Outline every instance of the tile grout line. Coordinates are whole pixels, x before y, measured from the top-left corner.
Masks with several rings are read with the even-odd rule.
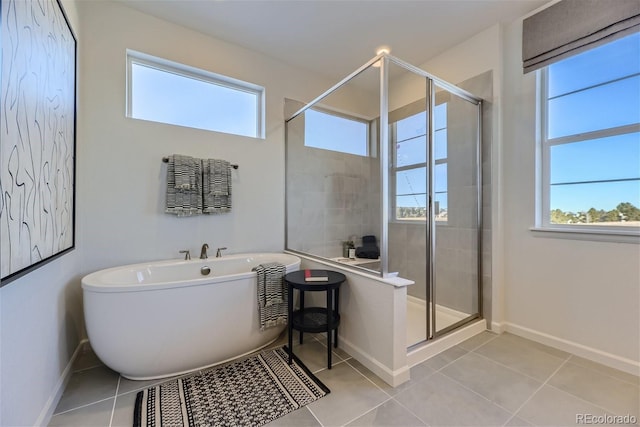
[[[397,400],[395,396],[391,399],[393,400],[399,405],[412,415],[422,422],[425,426],[429,426],[430,425],[427,421],[423,419],[399,401]]]
[[[377,388],[388,396],[391,397],[393,397],[369,378],[363,373],[354,366],[348,362],[348,360],[347,359],[346,363],[353,369],[367,380],[370,382]]]
[[[572,358],[577,357],[581,357],[570,353],[569,361],[571,364],[582,368],[590,370],[613,379],[627,383],[635,386],[640,388],[640,383],[638,383],[617,377],[601,371],[594,369],[590,367],[584,366],[578,363],[571,361]],[[588,359],[584,359],[590,362],[599,364],[610,369],[615,369],[599,363],[591,361]],[[624,371],[619,371],[626,374],[631,375],[635,377],[635,375],[628,373]],[[640,376],[638,379],[640,380]]]
[[[117,401],[119,388],[122,376],[123,375],[119,375],[118,381],[115,392],[113,405],[112,408],[111,414],[108,427],[112,427],[113,420]]]
[[[566,358],[556,370],[548,376],[546,380],[538,387],[524,403],[513,412],[513,416],[502,425],[504,426],[516,416],[521,411],[523,407],[527,405],[533,398],[549,381],[555,374],[559,372],[562,367],[568,362],[569,358]],[[526,418],[525,421],[530,422]]]
[[[520,371],[508,365],[502,363],[488,356],[484,355],[480,353],[473,353],[477,355],[486,360],[494,363],[515,373],[522,375],[537,382],[544,382],[539,379],[534,377],[533,377],[526,373]],[[564,365],[564,363],[569,359],[564,359],[556,358],[562,362],[560,366]]]
[[[389,401],[393,399],[393,397],[380,387],[368,377],[354,366],[347,361],[349,360],[345,360],[346,364],[372,384],[376,388],[387,396],[382,402],[372,408],[357,416],[351,419],[343,425],[351,423],[359,418],[363,416]],[[352,357],[349,358],[352,359]]]
[[[311,414],[318,423],[320,426],[324,427],[324,426],[319,419],[309,407],[309,405],[305,406],[305,407]]]
[[[53,414],[53,416],[61,415],[64,414],[81,409],[82,409],[95,404],[104,402],[110,399],[112,399],[112,397],[109,397],[102,399],[88,403],[75,407],[59,412]]]
[[[342,426],[345,426],[353,422],[363,416],[378,408],[393,399],[392,397],[388,397],[387,399],[361,414],[356,416],[345,423],[342,424]]]
[[[382,405],[390,401],[393,401],[398,404],[408,412],[426,425],[428,426],[428,423],[422,419],[416,414],[400,402],[393,396],[388,393],[383,389],[376,384],[369,378],[352,365],[347,361],[347,364],[352,367],[355,371],[359,373],[363,376],[381,391],[390,397],[378,405],[361,415],[349,421],[352,422]],[[434,372],[423,378],[419,382],[428,378],[436,372]],[[410,389],[418,384],[415,384],[409,387]],[[398,393],[402,393],[404,390]]]
[[[594,406],[606,412],[608,412],[614,415],[617,415],[616,411],[612,411],[600,405],[585,399],[579,396],[577,396],[569,392],[555,386],[551,384],[547,384],[547,386],[577,399],[592,406]]]
[[[440,374],[467,390],[487,401],[498,408],[503,410],[509,414],[515,414],[511,410],[497,403],[461,382],[456,379],[451,377],[443,372],[437,372]]]
[[[470,352],[474,352],[480,348],[498,338],[500,336],[493,333],[490,334],[495,335],[486,341],[481,344],[478,345],[467,351]],[[466,350],[465,348],[460,345],[460,344],[464,343],[464,341],[456,346]],[[470,339],[474,337],[469,338]]]
[[[464,357],[470,353],[472,353],[471,352],[467,350],[460,348],[465,351],[465,354],[454,359],[444,365],[438,369],[434,369],[432,368],[434,371],[434,373],[438,373],[442,371],[444,369],[457,361],[463,357]],[[434,358],[441,354],[443,353],[439,353],[439,354],[434,356]]]
[[[340,362],[336,364],[344,363],[354,370],[372,384],[379,390],[384,393],[387,397],[383,402],[368,410],[363,413],[358,415],[344,424],[342,425],[346,425],[349,423],[354,421],[364,415],[375,409],[388,401],[394,398],[387,393],[370,379],[356,368],[348,362],[348,359],[345,359]],[[320,424],[324,426],[311,410],[309,409]],[[324,368],[317,372],[327,370],[327,368]],[[352,360],[352,357],[348,358]]]

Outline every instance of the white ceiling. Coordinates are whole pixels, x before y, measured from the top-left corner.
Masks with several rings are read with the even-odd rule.
[[[380,46],[390,46],[393,55],[415,65],[423,64],[431,58],[499,22],[508,22],[529,12],[548,2],[547,0],[280,0],[244,1],[240,0],[118,0],[122,3],[146,13],[196,30],[212,36],[262,53],[292,65],[312,70],[338,81],[373,57]]]

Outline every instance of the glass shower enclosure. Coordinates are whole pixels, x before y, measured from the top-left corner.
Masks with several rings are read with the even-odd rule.
[[[481,99],[387,53],[382,52],[309,104],[286,100],[286,246],[288,250],[327,262],[339,268],[350,268],[383,278],[398,276],[414,281],[407,291],[407,348],[413,348],[453,330],[481,316],[482,240]]]

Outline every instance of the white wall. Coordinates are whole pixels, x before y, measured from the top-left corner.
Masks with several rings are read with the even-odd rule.
[[[528,229],[534,225],[535,129],[535,73],[521,74],[521,46],[522,20],[505,27],[504,40],[504,116],[503,137],[504,157],[503,161],[504,183],[504,233],[505,315],[508,330],[541,338],[546,334],[550,343],[580,352],[584,355],[626,369],[635,368],[637,376],[640,360],[640,244],[572,240],[536,236]]]
[[[211,248],[227,246],[230,252],[282,250],[284,242],[284,129],[283,105],[285,97],[309,101],[335,83],[288,66],[259,54],[148,16],[113,2],[63,0],[64,5],[78,38],[78,85],[76,250],[0,289],[1,317],[1,385],[0,426],[19,426],[45,422],[56,404],[57,393],[62,390],[64,371],[81,339],[85,336],[80,281],[83,275],[98,269],[121,264],[178,257],[178,249],[190,249],[198,256],[201,243],[208,242]],[[266,139],[260,140],[134,120],[125,118],[125,52],[127,48],[133,49],[265,86],[267,97]],[[163,214],[165,165],[160,159],[173,152],[196,156],[224,158],[241,166],[234,176],[234,209],[230,215],[178,218]]]
[[[494,328],[513,332],[625,370],[638,372],[640,357],[640,246],[636,244],[571,240],[537,236],[529,230],[534,224],[535,182],[535,73],[523,75],[521,67],[521,42],[522,18],[508,25],[494,26],[424,64],[422,68],[448,81],[458,82],[488,70],[494,70],[494,128],[492,154],[492,209],[493,273],[492,319]]]
[[[76,249],[32,272],[0,288],[0,426],[15,426],[32,425],[47,417],[50,401],[61,385],[61,376],[83,335],[83,322],[81,308],[81,294],[79,288],[79,269],[82,249],[80,242],[76,238]],[[79,44],[81,38],[78,15],[75,0],[63,0],[63,6]],[[78,121],[82,120],[82,104],[78,104]],[[77,145],[83,143],[78,134]],[[82,71],[78,69],[78,76],[82,77]]]
[[[203,243],[208,243],[212,251],[217,247],[228,247],[228,253],[279,250],[284,248],[284,129],[283,106],[285,97],[308,101],[332,85],[331,81],[315,82],[306,71],[294,69],[267,57],[141,13],[113,2],[94,1],[80,3],[86,48],[82,53],[82,65],[85,77],[81,83],[86,115],[82,125],[87,138],[79,153],[81,179],[78,186],[82,208],[80,217],[84,230],[83,273],[114,265],[160,259],[177,258],[180,249],[189,249],[197,256]],[[125,49],[131,49],[236,78],[266,87],[266,140],[257,139],[125,118]],[[164,213],[166,165],[160,160],[172,152],[205,158],[221,158],[240,165],[233,173],[233,211],[228,214],[178,218]]]

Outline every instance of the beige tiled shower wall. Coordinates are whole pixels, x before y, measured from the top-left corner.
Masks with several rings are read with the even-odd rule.
[[[374,235],[380,237],[380,215],[379,166],[377,157],[367,157],[304,146],[304,115],[300,115],[288,123],[287,134],[287,240],[289,248],[329,258],[342,256],[342,242],[347,240],[350,236],[357,236],[356,245],[361,244],[361,237],[365,235]]]

